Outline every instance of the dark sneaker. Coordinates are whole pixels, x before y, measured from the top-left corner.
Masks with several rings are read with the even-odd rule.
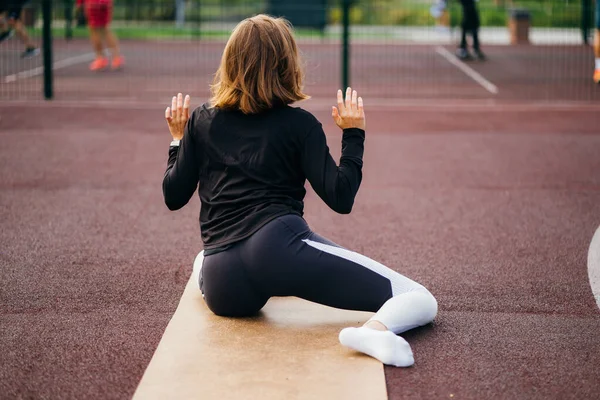
[[[21,58],[28,58],[39,55],[40,54],[40,50],[37,48],[31,47],[33,48],[28,48],[21,54]]]
[[[466,48],[458,48],[456,52],[456,56],[461,60],[465,61],[472,60],[473,58]]]
[[[0,34],[0,42],[1,42],[13,36],[13,30],[10,29],[1,33]]]
[[[479,49],[474,49],[474,53],[476,58],[481,61],[483,61],[487,60],[487,58],[483,52]]]

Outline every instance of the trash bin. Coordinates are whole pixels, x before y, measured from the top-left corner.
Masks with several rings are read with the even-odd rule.
[[[531,17],[530,12],[526,9],[511,9],[509,12],[509,21],[510,43],[514,45],[517,44],[529,44],[529,30],[531,21]]]

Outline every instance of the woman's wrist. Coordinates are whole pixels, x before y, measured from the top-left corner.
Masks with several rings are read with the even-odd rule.
[[[358,130],[364,133],[365,131],[365,129],[360,127],[348,127],[343,129],[342,128],[343,132],[354,130]]]

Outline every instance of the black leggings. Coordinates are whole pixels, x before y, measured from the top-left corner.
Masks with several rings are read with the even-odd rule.
[[[473,46],[475,49],[479,49],[478,31],[480,26],[479,12],[478,11],[474,0],[461,0],[462,9],[463,11],[461,29],[462,27],[461,38],[461,47],[466,48],[466,37],[467,33],[471,34],[473,38]]]
[[[419,284],[382,265],[359,254],[346,250],[311,231],[303,218],[291,214],[274,219],[250,237],[221,252],[205,256],[200,273],[200,286],[208,306],[215,314],[223,316],[249,316],[257,313],[272,296],[295,296],[314,302],[342,309],[376,312],[384,303],[394,295],[424,288]]]

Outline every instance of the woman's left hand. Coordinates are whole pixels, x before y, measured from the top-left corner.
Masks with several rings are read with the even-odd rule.
[[[190,96],[187,94],[184,101],[181,92],[178,95],[173,97],[171,107],[167,107],[165,111],[165,118],[168,124],[170,132],[174,140],[180,140],[183,138],[185,126],[189,117],[189,112]]]

